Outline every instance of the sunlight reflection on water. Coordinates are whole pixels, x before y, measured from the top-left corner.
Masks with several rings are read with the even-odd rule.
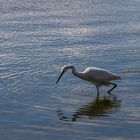
[[[139,79],[140,67],[139,63],[140,57],[139,55],[140,51],[139,46],[140,42],[139,38],[140,20],[139,15],[140,11],[139,6],[139,1],[108,1],[104,2],[95,0],[91,1],[48,1],[44,0],[36,1],[31,0],[27,2],[26,0],[19,1],[17,0],[9,1],[1,0],[0,17],[0,82],[0,135],[5,139],[31,139],[35,140],[42,139],[56,139],[61,140],[65,139],[69,140],[74,139],[93,139],[97,140],[104,139],[139,139],[139,108],[140,90],[139,85],[140,81]],[[118,87],[112,92],[117,98],[110,98],[105,94],[109,87],[102,87],[100,99],[96,100],[96,89],[93,85],[78,79],[68,72],[58,86],[54,85],[62,66],[69,63],[74,64],[78,71],[82,71],[88,66],[96,66],[110,70],[121,75],[122,81],[116,81]]]

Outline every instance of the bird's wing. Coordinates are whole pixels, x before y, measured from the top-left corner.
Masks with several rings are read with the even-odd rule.
[[[89,79],[92,81],[92,80],[97,83],[108,83],[112,80],[115,80],[120,78],[120,77],[110,72],[103,69],[97,68],[91,68],[93,67],[90,68],[85,70],[85,71],[87,74]]]

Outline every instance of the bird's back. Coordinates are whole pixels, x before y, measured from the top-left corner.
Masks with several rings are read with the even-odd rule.
[[[100,68],[94,67],[88,67],[87,70],[86,68],[84,72],[87,76],[89,81],[93,83],[96,83],[101,85],[105,85],[109,84],[110,81],[120,79],[120,76],[117,75],[106,70]]]

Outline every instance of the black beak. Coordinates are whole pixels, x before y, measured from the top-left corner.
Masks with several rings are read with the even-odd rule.
[[[56,84],[57,84],[64,73],[66,71],[62,71],[57,81],[56,80]]]

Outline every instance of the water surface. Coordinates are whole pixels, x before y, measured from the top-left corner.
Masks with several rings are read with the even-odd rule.
[[[140,139],[139,129],[140,131],[140,93],[140,86],[139,88],[140,78],[140,51],[139,47],[140,41],[140,2],[137,0],[118,1],[110,0],[104,1],[100,0],[86,1],[73,0],[69,1],[58,0],[21,0],[0,0],[0,136],[5,140],[23,140],[27,139],[38,140],[54,139],[61,140],[75,140],[79,139],[90,140],[107,140],[112,139],[116,140],[135,139]],[[113,92],[116,96],[116,98],[108,96],[106,93],[109,87],[103,87],[99,98],[96,97],[96,88],[88,82],[82,81],[75,77],[69,71],[62,79],[57,87],[55,83],[60,73],[60,68],[64,65],[69,63],[74,64],[77,70],[81,71],[90,66],[95,66],[107,69],[121,75],[122,80],[115,82],[118,86]]]

